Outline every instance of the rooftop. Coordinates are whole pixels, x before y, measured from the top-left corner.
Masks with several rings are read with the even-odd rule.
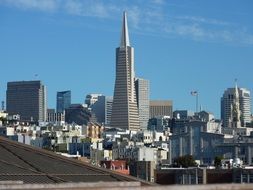
[[[0,181],[6,181],[21,182],[25,184],[48,184],[78,182],[138,182],[142,185],[152,185],[152,183],[146,182],[133,177],[117,173],[113,171],[93,166],[87,163],[81,162],[81,161],[65,157],[46,150],[40,149],[27,145],[12,141],[8,139],[0,137]]]

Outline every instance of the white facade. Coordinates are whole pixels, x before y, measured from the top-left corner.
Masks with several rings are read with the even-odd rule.
[[[18,142],[23,143],[29,145],[31,145],[31,139],[32,137],[28,135],[23,134],[19,134],[21,135],[18,135]]]
[[[154,131],[148,130],[144,130],[146,131],[143,131],[139,133],[141,137],[142,135],[143,139],[143,143],[146,144],[151,144],[155,142],[163,141],[167,141],[168,139],[168,137],[164,134],[166,133]]]
[[[105,125],[106,125],[110,126],[111,120],[112,111],[113,97],[108,96],[106,97],[105,98]]]
[[[90,107],[91,106],[97,101],[99,96],[102,96],[102,94],[88,94],[85,99],[85,104],[86,104]]]
[[[144,144],[150,144],[154,142],[153,133],[153,131],[150,131],[146,130],[144,131],[143,132],[143,140]]]
[[[138,153],[138,160],[136,161],[157,161],[157,149],[155,148],[144,147],[146,146],[142,147],[140,147]]]
[[[1,111],[0,112],[0,117],[7,118],[8,113]]]
[[[149,80],[141,79],[142,78],[137,78],[135,81],[135,86],[137,98],[137,102],[139,114],[140,122],[140,128],[143,130],[147,129],[149,117],[149,104],[150,100],[149,95],[150,89]]]
[[[231,127],[232,113],[232,106],[234,101],[235,95],[235,88],[228,88],[224,93],[222,98],[221,99],[221,118],[223,121],[223,126],[226,127]],[[244,128],[246,125],[246,123],[250,123],[251,121],[251,108],[250,91],[244,88],[238,88],[239,96],[239,105],[241,118],[240,119],[241,124]]]
[[[15,130],[14,127],[6,127],[6,135],[9,136],[13,136],[15,134]]]

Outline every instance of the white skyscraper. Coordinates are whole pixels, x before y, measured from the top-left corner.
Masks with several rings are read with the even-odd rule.
[[[124,129],[133,130],[135,131],[140,129],[140,124],[138,111],[136,99],[136,95],[134,81],[135,76],[134,71],[134,49],[130,45],[128,32],[127,19],[126,13],[124,11],[123,19],[123,23],[121,39],[120,46],[116,50],[116,75],[114,93],[112,110],[111,123],[111,127],[115,127]]]
[[[137,101],[138,108],[140,121],[140,128],[143,130],[147,129],[149,117],[149,105],[150,101],[149,94],[150,90],[149,85],[149,80],[141,79],[142,78],[137,78],[135,81],[135,85]]]
[[[240,127],[237,125],[241,125],[242,127],[246,127],[246,124],[251,122],[251,108],[250,91],[244,88],[238,88],[236,84],[235,88],[228,88],[224,93],[222,98],[221,99],[221,118],[223,121],[223,126],[226,127]]]

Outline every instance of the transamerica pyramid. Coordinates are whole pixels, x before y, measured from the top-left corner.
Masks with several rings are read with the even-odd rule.
[[[136,99],[136,95],[134,81],[135,76],[134,71],[134,48],[130,46],[129,34],[128,33],[127,16],[125,11],[123,14],[123,22],[121,38],[120,47],[116,48],[116,75],[114,91],[114,96],[112,108],[111,127],[114,127],[131,130],[132,131],[136,131],[140,129],[140,124],[138,111]]]

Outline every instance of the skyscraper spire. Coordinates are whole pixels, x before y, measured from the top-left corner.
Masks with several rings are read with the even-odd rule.
[[[123,20],[122,31],[121,38],[120,47],[125,47],[130,46],[129,36],[128,31],[127,19],[127,15],[125,11],[123,13]]]
[[[238,99],[239,97],[238,88],[237,83],[237,79],[235,79],[235,98]]]
[[[139,114],[136,99],[136,94],[134,82],[134,48],[130,46],[128,33],[127,20],[126,14],[124,11],[123,18],[123,24],[121,40],[120,47],[116,48],[116,75],[114,91],[113,103],[112,107],[111,124],[110,122],[111,127],[131,130],[132,131],[136,131],[140,130],[140,125]]]
[[[240,114],[240,108],[239,95],[237,83],[237,79],[235,79],[235,89],[234,94],[233,109],[233,121],[232,126],[235,128],[241,127]]]

